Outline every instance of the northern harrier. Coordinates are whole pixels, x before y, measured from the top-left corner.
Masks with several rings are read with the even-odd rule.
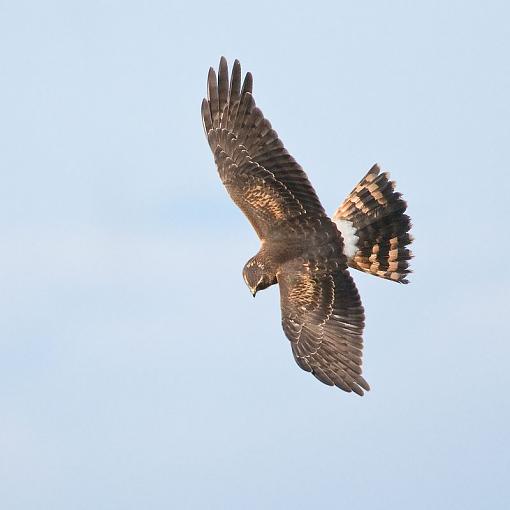
[[[202,116],[205,132],[222,181],[231,197],[250,221],[261,241],[260,251],[245,264],[242,276],[253,294],[278,282],[280,293],[283,330],[291,343],[292,351],[298,365],[326,384],[361,395],[370,387],[361,375],[364,317],[364,310],[356,287],[348,271],[347,266],[396,282],[407,283],[408,262],[412,254],[407,247],[411,242],[409,217],[405,214],[406,203],[394,189],[395,185],[375,164],[329,219],[304,171],[286,150],[270,123],[256,106],[252,94],[253,76],[248,72],[241,84],[241,65],[235,60],[230,81],[226,59],[221,57],[218,76],[211,67],[208,77],[208,98],[202,101]]]

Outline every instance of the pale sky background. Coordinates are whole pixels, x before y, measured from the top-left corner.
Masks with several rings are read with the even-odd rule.
[[[510,348],[509,321],[510,65],[510,9],[507,2],[263,2],[0,2],[0,507],[7,510],[214,509],[507,509],[510,498]],[[408,201],[415,237],[412,285],[400,286],[358,273],[354,275],[366,309],[365,374],[373,390],[363,398],[326,387],[297,367],[281,328],[277,287],[252,298],[241,277],[242,264],[258,250],[258,239],[220,184],[201,126],[199,111],[208,69],[223,54],[253,72],[255,99],[307,173],[328,211],[334,210],[374,161],[389,170]]]

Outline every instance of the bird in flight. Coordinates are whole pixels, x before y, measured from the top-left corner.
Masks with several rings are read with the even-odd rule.
[[[407,283],[411,253],[408,247],[412,240],[409,231],[411,227],[410,219],[405,213],[407,205],[386,172],[374,165],[355,187],[330,219],[302,168],[287,151],[276,133],[253,100],[253,76],[247,72],[243,81],[239,60],[234,62],[230,78],[226,60],[222,56],[217,76],[213,67],[209,71],[207,85],[207,99],[203,99],[201,111],[204,128],[220,177],[230,196],[247,217],[261,241],[260,251],[243,266],[243,277],[253,296],[259,291],[275,284],[279,285],[283,331],[289,340],[297,364],[325,384],[362,395],[371,388],[361,375],[364,319],[364,309],[348,267],[396,282]]]

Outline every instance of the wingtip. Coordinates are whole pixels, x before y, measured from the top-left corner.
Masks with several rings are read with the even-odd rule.
[[[252,72],[247,72],[245,76],[241,93],[241,95],[243,95],[247,93],[251,93],[253,89],[253,77],[251,73]]]
[[[208,87],[209,93],[210,91],[210,90],[216,86],[216,73],[213,67],[210,67],[208,73],[207,81]]]
[[[203,127],[206,134],[206,136],[208,132],[212,126],[212,120],[209,101],[205,98],[202,100],[201,109],[201,114]]]
[[[228,66],[226,58],[223,56],[221,56],[219,63],[219,72],[221,73],[225,71],[228,71]]]
[[[360,396],[364,396],[365,392],[369,392],[370,391],[370,387],[366,380],[360,375],[356,377],[354,381],[351,385],[352,390]]]

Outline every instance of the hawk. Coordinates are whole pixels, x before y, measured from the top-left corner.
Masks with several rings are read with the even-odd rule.
[[[253,82],[251,73],[247,73],[242,81],[240,62],[234,62],[230,78],[226,60],[222,56],[217,76],[213,67],[209,71],[207,85],[207,99],[203,99],[201,111],[204,129],[221,179],[229,194],[251,223],[261,241],[260,251],[243,266],[243,277],[253,296],[259,291],[275,284],[279,285],[283,331],[289,340],[297,364],[325,384],[362,395],[370,389],[362,374],[362,359],[364,311],[356,286],[348,271],[349,267],[400,283],[407,283],[411,253],[408,247],[412,240],[409,231],[411,227],[410,219],[405,213],[407,206],[388,174],[375,165],[365,175],[330,219],[302,168],[287,151],[269,122],[256,105],[252,94]]]

